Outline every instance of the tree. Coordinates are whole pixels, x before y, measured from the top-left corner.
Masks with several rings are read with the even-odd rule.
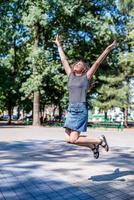
[[[119,76],[109,75],[108,77],[104,76],[99,76],[99,80],[102,80],[100,81],[104,83],[102,84],[101,84],[100,88],[97,89],[97,100],[93,100],[93,102],[92,102],[94,106],[98,107],[105,112],[105,119],[107,119],[107,111],[112,108],[117,107],[121,108],[122,110],[124,107],[124,103],[127,99],[126,93],[128,90],[129,89],[127,85],[125,86],[123,85],[124,77],[125,76]]]
[[[115,107],[120,107],[124,112],[124,121],[126,126],[127,126],[126,111],[130,105],[131,94],[130,85],[130,81],[133,76],[132,61],[133,63],[132,52],[128,55],[128,46],[129,46],[126,39],[128,34],[128,29],[127,24],[130,23],[130,19],[131,19],[129,11],[128,13],[129,8],[125,13],[118,9],[119,6],[116,5],[116,12],[111,14],[110,15],[110,22],[112,22],[112,31],[113,29],[115,34],[116,33],[115,37],[118,41],[119,45],[118,49],[113,52],[113,56],[110,56],[107,60],[108,68],[105,72],[103,77],[101,73],[98,77],[99,82],[100,80],[100,85],[97,83],[99,87],[97,89],[97,100],[92,102],[94,105],[98,105],[100,109],[104,109],[106,114],[108,109]],[[130,9],[131,8],[131,4],[130,0],[128,5]],[[126,61],[126,64],[124,63],[124,57]],[[105,65],[106,61],[104,64]]]
[[[35,2],[28,0],[26,1],[25,2],[25,11],[23,16],[24,22],[28,29],[29,33],[29,41],[31,52],[28,57],[28,60],[32,71],[31,75],[27,81],[24,85],[30,84],[28,88],[29,88],[29,93],[33,91],[33,125],[35,126],[39,126],[40,124],[40,118],[39,113],[40,109],[39,107],[40,97],[40,93],[39,89],[41,85],[42,77],[40,73],[44,63],[43,59],[44,57],[41,58],[41,56],[43,52],[43,44],[47,44],[43,42],[47,42],[43,36],[44,33],[46,37],[46,33],[50,24],[49,20],[48,19],[49,6],[48,2],[44,0],[43,2],[41,1]],[[40,58],[42,59],[40,61],[39,58]]]
[[[0,42],[0,65],[1,73],[0,80],[1,90],[4,107],[6,107],[8,111],[9,116],[9,120],[8,123],[11,123],[11,117],[14,106],[16,106],[18,101],[20,97],[19,89],[21,85],[21,79],[22,61],[21,57],[23,51],[21,51],[22,37],[24,40],[25,36],[25,32],[21,23],[22,6],[22,2],[18,1],[10,1],[6,2],[2,2],[1,4],[0,11],[2,18],[0,25],[0,31],[1,35]]]
[[[55,1],[43,0],[34,1],[30,0],[23,1],[13,0],[3,2],[0,11],[3,15],[0,32],[2,36],[0,48],[1,58],[0,65],[3,72],[0,78],[1,82],[1,100],[4,104],[4,97],[7,101],[7,94],[12,100],[12,108],[16,105],[23,106],[24,101],[27,102],[32,101],[34,110],[33,115],[34,116],[33,125],[40,125],[40,104],[47,104],[52,103],[59,107],[61,116],[62,109],[63,111],[67,103],[67,90],[66,88],[67,78],[61,65],[58,54],[53,41],[57,33],[62,34],[63,47],[70,62],[70,65],[78,59],[83,58],[88,60],[89,66],[92,65],[103,50],[108,45],[116,38],[120,45],[118,49],[113,52],[103,64],[94,77],[95,86],[90,93],[90,98],[93,96],[97,96],[97,100],[101,101],[99,96],[106,87],[106,84],[109,84],[109,88],[113,87],[113,91],[116,90],[116,83],[114,86],[112,81],[111,83],[110,74],[116,81],[116,76],[122,76],[124,69],[119,66],[119,62],[118,53],[127,48],[122,41],[126,38],[126,22],[128,22],[128,16],[121,13],[117,6],[117,1],[95,1],[97,0],[89,1],[79,0],[73,1],[71,0],[67,1],[59,0]],[[5,82],[5,87],[3,82],[7,75],[10,77]],[[124,84],[124,80],[119,80],[119,85]],[[114,97],[117,103],[118,98],[119,97]],[[107,76],[107,81],[102,78]],[[110,98],[108,94],[106,98]]]
[[[128,113],[128,109],[130,108],[132,100],[131,79],[132,80],[134,76],[133,62],[134,64],[134,56],[133,52],[134,48],[134,26],[133,22],[134,14],[134,8],[133,1],[129,0],[125,1],[123,5],[125,5],[121,9],[124,15],[127,15],[127,18],[125,22],[126,27],[125,28],[125,36],[124,47],[123,51],[119,53],[120,65],[121,71],[124,75],[124,86],[125,88],[127,84],[128,90],[126,90],[126,97],[127,97],[123,104],[124,118],[125,126],[128,127],[127,118]]]

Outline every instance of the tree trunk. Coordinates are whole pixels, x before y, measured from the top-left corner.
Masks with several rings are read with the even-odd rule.
[[[63,112],[61,105],[59,103],[59,117],[60,121],[62,117],[62,110]]]
[[[35,91],[34,94],[33,110],[33,126],[40,126],[40,102],[39,104],[40,100],[40,96],[39,91]]]
[[[107,120],[107,112],[105,111],[104,115],[105,113],[105,120]]]
[[[40,104],[40,123],[43,124],[44,120],[44,119],[45,105],[44,104]]]
[[[57,108],[57,106],[54,106],[53,113],[54,118],[55,116],[55,112]]]
[[[18,105],[17,110],[17,121],[20,117],[20,107]]]
[[[40,100],[40,96],[39,91],[35,91],[34,94],[33,110],[33,126],[40,126],[40,102],[39,104]]]
[[[127,129],[128,127],[128,121],[127,117],[128,113],[128,109],[126,108],[123,109],[124,119],[124,125]]]
[[[9,101],[8,110],[8,117],[9,115],[8,123],[10,126],[11,122],[12,111],[12,107],[10,102]]]
[[[40,95],[39,90],[35,91],[34,90],[34,94],[33,109],[33,126],[40,126],[41,122],[40,124]],[[36,37],[34,42],[33,51],[37,51],[36,50],[38,47],[40,34],[39,33],[39,26],[36,26]],[[37,69],[34,63],[33,66],[33,75],[36,76],[37,74]]]

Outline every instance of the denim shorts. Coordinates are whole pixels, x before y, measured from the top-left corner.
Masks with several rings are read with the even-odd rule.
[[[66,119],[63,127],[66,128],[80,132],[86,132],[87,130],[88,114],[88,110],[86,104],[87,103],[69,103],[68,109],[67,110]]]

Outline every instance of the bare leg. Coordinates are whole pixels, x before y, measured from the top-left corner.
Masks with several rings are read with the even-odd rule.
[[[100,142],[95,140],[97,139],[91,139],[93,140],[93,143],[91,143],[92,141],[89,141],[89,138],[85,136],[80,136],[80,133],[75,131],[70,130],[72,129],[67,129],[67,127],[65,131],[66,133],[66,142],[80,146],[82,146],[90,148],[92,150],[94,158],[97,159],[99,158],[99,145],[95,143],[98,142]],[[81,141],[79,143],[79,140],[83,140]]]
[[[101,144],[101,139],[97,138],[91,138],[91,139],[87,137],[84,137],[80,136],[80,133],[76,131],[71,131],[70,136],[70,143],[81,146],[89,147],[91,145],[97,145]]]
[[[67,128],[65,130],[65,141],[68,143],[70,143],[70,136],[71,130]]]
[[[106,151],[108,152],[109,151],[109,147],[106,139],[104,135],[103,135],[99,138],[91,138],[91,139],[87,137],[83,136],[80,136],[80,133],[76,131],[73,131],[69,129],[66,129],[66,138],[68,143],[74,144],[80,146],[84,146],[92,149],[94,157],[94,158],[98,159],[99,157],[99,146],[103,147],[105,150]]]
[[[76,145],[83,146],[93,149],[91,148],[94,148],[94,146],[91,142],[90,144],[88,143],[74,143],[73,141],[77,140],[79,137],[83,138],[87,138],[87,136],[80,136],[80,133],[79,132],[75,132],[75,134],[73,130],[73,133],[71,129],[67,129],[67,127],[65,131],[66,142],[68,143],[72,143]]]

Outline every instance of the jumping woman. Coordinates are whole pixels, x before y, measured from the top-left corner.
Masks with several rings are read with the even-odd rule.
[[[99,157],[99,146],[100,146],[106,150],[104,151],[109,151],[109,147],[106,139],[104,135],[103,135],[98,138],[93,138],[85,137],[81,135],[81,132],[87,132],[88,112],[86,98],[90,83],[91,80],[96,71],[99,67],[102,62],[112,50],[116,47],[116,43],[115,41],[110,45],[108,46],[91,67],[89,70],[88,67],[86,63],[82,60],[77,61],[71,68],[62,48],[60,38],[57,34],[57,36],[54,42],[57,45],[59,54],[66,73],[68,77],[69,100],[69,103],[67,111],[66,119],[64,124],[66,139],[67,142],[73,144],[90,148],[93,152],[94,158],[98,159]]]

